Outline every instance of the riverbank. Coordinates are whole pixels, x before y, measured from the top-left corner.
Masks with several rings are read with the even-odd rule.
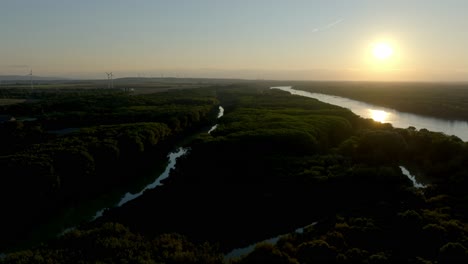
[[[163,184],[124,204],[108,211],[101,217],[44,246],[15,254],[10,259],[42,257],[68,262],[67,256],[80,256],[90,262],[119,259],[132,263],[137,258],[162,262],[171,262],[164,258],[174,256],[186,263],[223,263],[222,253],[288,232],[294,232],[273,241],[277,244],[262,244],[240,261],[240,263],[282,262],[289,263],[307,263],[318,259],[329,262],[340,261],[345,263],[385,261],[392,262],[440,261],[443,254],[452,256],[451,249],[464,249],[467,235],[463,228],[466,204],[462,199],[468,185],[466,178],[467,146],[457,138],[421,129],[401,129],[370,120],[360,118],[347,109],[266,87],[258,90],[248,86],[217,90],[221,103],[228,103],[226,114],[211,133],[205,133],[190,143],[190,155],[181,156],[177,161],[177,165]],[[426,188],[417,188],[417,178],[403,170],[400,166],[432,177],[433,181]],[[298,233],[293,230],[318,220],[319,224]],[[210,262],[200,256],[215,258]],[[200,247],[214,251],[199,251]]]
[[[287,85],[292,85],[297,89],[311,92],[344,97],[363,102],[388,108],[395,109],[401,112],[411,113],[431,118],[436,118],[448,120],[453,120],[468,121],[468,83],[456,83],[404,82],[332,82],[314,82],[291,82]]]
[[[289,92],[293,94],[316,99],[326,103],[328,103],[349,109],[354,113],[364,118],[369,118],[382,123],[391,123],[394,127],[403,128],[414,127],[418,129],[425,129],[436,132],[441,132],[447,135],[454,135],[465,141],[468,141],[468,122],[466,121],[447,120],[439,118],[435,118],[402,112],[380,106],[370,104],[342,97],[324,94],[316,93],[300,90],[302,88],[294,88],[290,86],[281,86],[279,87],[272,87],[273,89],[277,89]]]

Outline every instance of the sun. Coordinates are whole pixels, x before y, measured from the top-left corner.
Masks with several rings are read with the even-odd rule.
[[[386,79],[397,78],[396,74],[399,74],[404,66],[405,58],[408,53],[402,48],[402,42],[397,38],[390,36],[383,36],[376,38],[370,39],[362,44],[367,43],[367,45],[363,46],[361,51],[363,56],[362,61],[368,71],[368,74],[372,75],[372,79]]]
[[[373,45],[372,49],[372,53],[375,58],[380,60],[384,60],[388,59],[393,56],[394,52],[394,50],[391,45],[387,43],[381,42],[382,43],[377,43]]]

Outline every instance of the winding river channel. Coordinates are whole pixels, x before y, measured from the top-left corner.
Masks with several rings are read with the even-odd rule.
[[[442,132],[449,135],[453,134],[464,140],[468,140],[468,123],[461,121],[449,121],[440,119],[432,118],[401,112],[391,109],[381,107],[341,97],[303,91],[294,89],[290,86],[282,86],[280,87],[271,87],[271,89],[277,89],[289,92],[292,94],[316,99],[320,101],[350,109],[354,113],[365,118],[370,118],[378,122],[391,123],[393,126],[405,128],[411,126],[421,129],[424,128],[435,131]],[[288,234],[282,234],[247,246],[242,248],[237,248],[226,254],[224,259],[228,260],[245,255],[253,251],[258,244],[265,243],[276,244],[280,238]],[[401,172],[411,180],[415,188],[424,188],[425,185],[417,181],[415,176],[410,173],[404,166],[399,166]],[[302,233],[305,228],[316,225],[319,222],[315,222],[305,227],[303,227],[296,230],[295,233]]]
[[[396,127],[406,127],[413,126],[417,128],[426,128],[430,130],[439,131],[448,134],[454,134],[464,140],[468,140],[468,123],[460,121],[449,121],[438,119],[425,117],[401,112],[391,109],[376,106],[346,98],[297,90],[294,89],[290,86],[282,86],[280,87],[271,87],[271,89],[277,89],[289,92],[293,94],[317,99],[324,102],[347,108],[359,116],[366,118],[371,118],[377,121],[390,123]],[[160,182],[169,177],[170,172],[176,165],[177,159],[187,154],[189,150],[181,147],[168,154],[169,162],[163,173],[156,178],[153,182],[147,185],[137,193],[127,193],[121,197],[120,201],[112,207],[119,207],[132,200],[144,194],[146,190],[157,188],[159,186],[163,184]],[[237,248],[226,254],[225,259],[227,260],[241,256],[252,252],[257,244],[264,242],[274,244],[283,236],[287,234],[282,234],[250,245],[243,248]],[[415,177],[404,167],[400,166],[401,172],[413,182],[413,186],[417,188],[424,188],[425,186],[417,182]],[[110,208],[104,208],[97,211],[92,220],[94,220],[102,216],[105,210]],[[298,228],[294,233],[302,233],[305,228],[317,225],[317,221],[305,227]],[[224,114],[224,108],[220,106],[217,118],[221,118]],[[214,124],[207,132],[210,133],[216,129],[218,125]],[[74,226],[64,231],[63,233],[74,229]]]
[[[140,196],[143,195],[146,190],[150,190],[162,185],[162,181],[167,178],[168,178],[171,170],[174,169],[178,158],[183,156],[188,153],[188,149],[180,147],[172,152],[168,154],[169,162],[165,169],[163,173],[155,179],[155,181],[145,186],[140,192],[136,193],[131,193],[129,192],[124,195],[121,199],[114,207],[119,207],[130,201],[135,199]],[[102,216],[105,210],[107,210],[110,208],[104,208],[98,211],[97,211],[93,219],[94,220]],[[224,114],[224,108],[220,105],[217,117],[219,120]],[[208,131],[209,134],[217,128],[217,124],[215,124]]]
[[[359,116],[366,118],[371,118],[378,122],[390,123],[395,127],[405,128],[412,126],[419,129],[424,128],[433,131],[442,132],[449,135],[455,135],[465,141],[468,141],[468,122],[464,121],[453,121],[427,117],[408,113],[400,112],[393,109],[385,108],[346,98],[335,96],[308,92],[294,89],[290,86],[282,86],[278,87],[271,87],[271,89],[277,89],[289,92],[293,94],[317,99],[323,102],[347,108]],[[122,196],[118,202],[110,207],[119,207],[132,200],[144,194],[146,190],[157,188],[158,186],[162,185],[161,181],[169,177],[170,172],[176,165],[177,159],[187,154],[189,149],[180,147],[168,154],[169,161],[164,171],[151,183],[146,186],[136,193],[127,193]],[[257,242],[244,248],[235,249],[224,256],[227,259],[240,256],[252,252]],[[408,177],[416,188],[425,188],[422,184],[417,182],[414,176],[404,167],[400,166],[402,173]],[[102,208],[96,212],[94,216],[91,220],[94,220],[102,216],[105,210],[110,208]],[[266,242],[274,244],[284,235],[282,235],[259,242]],[[317,221],[308,226],[297,229],[295,233],[302,233],[305,228],[317,224]],[[224,111],[223,107],[219,106],[218,119],[224,115]],[[217,128],[217,123],[206,132],[210,133]],[[62,232],[62,234],[74,229],[76,227],[71,227]]]
[[[156,188],[157,187],[163,185],[162,181],[169,177],[171,170],[175,168],[176,164],[178,158],[183,156],[187,154],[189,149],[180,147],[175,150],[167,155],[169,161],[165,169],[154,181],[149,184],[145,186],[138,192],[134,193],[128,192],[123,195],[118,202],[114,204],[111,208],[120,207],[128,202],[129,202],[144,194],[145,191]],[[91,220],[92,221],[102,216],[105,211],[111,209],[108,207],[100,209],[96,212]],[[217,118],[221,118],[224,114],[224,109],[221,105],[219,107]],[[75,230],[76,226],[67,228],[59,234],[62,235],[70,231]],[[217,128],[217,124],[214,124],[208,131],[209,134]]]
[[[454,135],[465,141],[468,141],[468,122],[456,120],[448,120],[424,116],[403,112],[388,108],[378,106],[342,97],[317,93],[313,93],[305,91],[293,89],[291,86],[280,86],[278,87],[271,87],[271,89],[277,89],[289,92],[292,94],[316,99],[323,102],[339,106],[350,109],[354,113],[364,118],[370,118],[376,121],[384,123],[389,123],[398,128],[407,128],[412,126],[418,129],[422,129],[424,128],[436,132],[441,132],[448,135]]]

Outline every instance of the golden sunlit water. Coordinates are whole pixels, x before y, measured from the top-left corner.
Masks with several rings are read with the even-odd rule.
[[[379,122],[384,123],[388,121],[390,115],[391,114],[385,111],[381,110],[368,109],[368,110],[370,113],[371,117],[374,121],[378,121]]]
[[[271,87],[273,88],[289,92],[293,94],[317,99],[323,102],[347,108],[356,114],[364,118],[371,118],[377,122],[388,123],[392,124],[393,127],[401,128],[405,128],[412,126],[418,129],[425,128],[432,131],[442,132],[449,135],[455,135],[465,141],[468,141],[468,122],[455,120],[446,120],[422,116],[408,113],[400,112],[393,109],[382,108],[358,101],[347,98],[317,93],[312,93],[294,89],[290,86],[284,86],[280,87]]]

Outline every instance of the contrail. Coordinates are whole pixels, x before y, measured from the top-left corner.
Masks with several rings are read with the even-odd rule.
[[[344,19],[339,19],[327,25],[324,29],[327,29],[337,25],[338,24],[344,21],[342,20]]]
[[[312,31],[312,33],[315,33],[320,31],[324,31],[329,29],[339,24],[345,20],[343,19],[339,19],[335,21],[326,25],[326,26],[319,28],[314,28]]]

